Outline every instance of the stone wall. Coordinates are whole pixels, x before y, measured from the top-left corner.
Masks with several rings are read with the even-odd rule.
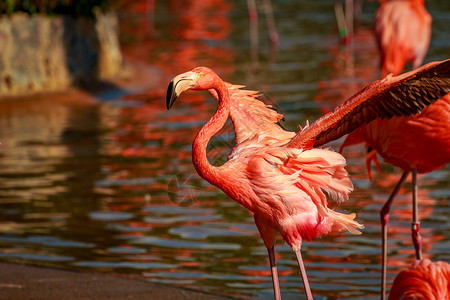
[[[115,76],[120,72],[122,65],[122,59],[118,39],[118,23],[116,14],[111,12],[104,14],[97,14],[96,20],[85,18],[74,18],[67,16],[53,16],[18,14],[0,17],[0,95],[17,95],[35,92],[60,90],[72,85],[82,83],[89,83],[96,80],[103,80]]]

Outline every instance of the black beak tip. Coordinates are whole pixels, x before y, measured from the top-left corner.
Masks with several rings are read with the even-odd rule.
[[[173,86],[173,82],[172,80],[169,84],[167,91],[166,98],[166,106],[169,111],[175,101],[176,100],[176,96],[174,95]]]

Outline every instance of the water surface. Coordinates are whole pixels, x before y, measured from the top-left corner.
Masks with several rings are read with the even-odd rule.
[[[339,45],[332,1],[272,1],[280,42],[276,51],[271,50],[263,12],[259,1],[259,47],[256,58],[250,46],[246,1],[206,1],[157,1],[154,13],[146,13],[147,6],[129,5],[121,10],[121,40],[124,52],[131,60],[146,63],[154,77],[145,88],[120,96],[109,96],[109,100],[93,101],[79,97],[73,99],[64,94],[0,103],[0,259],[109,273],[196,288],[239,297],[272,299],[272,286],[266,251],[249,213],[196,174],[191,162],[191,143],[196,133],[214,112],[217,103],[205,93],[193,93],[181,98],[170,112],[165,109],[165,93],[168,82],[173,76],[199,65],[210,66],[226,80],[264,92],[264,102],[273,105],[285,115],[284,127],[295,132],[307,119],[313,121],[370,82],[379,77],[378,56],[371,29],[371,22],[377,3],[365,2],[353,44],[348,47]],[[304,243],[303,254],[312,289],[317,299],[378,299],[380,270],[380,242],[379,211],[399,178],[402,171],[386,164],[382,165],[383,173],[368,181],[364,165],[364,148],[352,147],[345,152],[355,190],[339,210],[358,213],[357,220],[366,226],[361,237],[345,234]],[[420,177],[420,212],[425,258],[450,262],[449,183],[450,171],[448,167]],[[414,259],[410,236],[410,185],[409,181],[400,192],[394,207],[389,235],[389,281]],[[448,58],[450,53],[449,31],[450,7],[447,1],[427,1],[427,7],[434,18],[432,42],[425,62]],[[304,297],[294,254],[280,239],[275,247],[283,299],[296,299]],[[223,163],[233,144],[232,126],[228,124],[209,145],[209,158],[214,165]],[[335,149],[340,146],[341,140],[329,145]]]

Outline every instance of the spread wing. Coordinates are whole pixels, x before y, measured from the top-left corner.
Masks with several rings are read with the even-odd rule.
[[[377,118],[391,118],[395,116],[405,116],[417,114],[425,107],[433,103],[446,94],[450,92],[450,59],[439,62],[433,62],[415,70],[398,76],[390,75],[383,79],[373,82],[329,113],[320,118],[297,134],[287,146],[295,148],[312,147],[320,146],[336,139]]]

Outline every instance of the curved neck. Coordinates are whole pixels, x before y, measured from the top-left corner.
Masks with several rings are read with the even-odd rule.
[[[217,186],[219,177],[219,168],[210,164],[207,158],[206,147],[211,138],[223,127],[227,120],[229,115],[229,96],[228,91],[223,83],[219,83],[213,88],[217,93],[219,102],[217,110],[211,118],[201,129],[194,140],[192,148],[192,157],[194,166],[200,176],[212,184]]]

